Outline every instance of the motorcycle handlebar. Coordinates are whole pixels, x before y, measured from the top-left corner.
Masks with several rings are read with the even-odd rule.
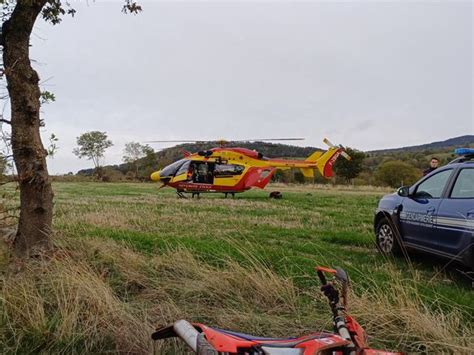
[[[337,271],[334,269],[329,268],[325,267],[317,266],[316,269],[318,276],[322,284],[322,285],[326,285],[327,283],[326,277],[325,277],[324,273],[329,273],[335,275],[336,275]]]
[[[317,273],[322,285],[321,290],[328,299],[333,315],[335,331],[344,339],[350,342],[346,348],[349,354],[356,354],[356,347],[351,336],[346,323],[344,314],[340,314],[340,311],[344,311],[346,307],[339,305],[339,291],[334,288],[332,284],[328,283],[326,277],[324,273],[329,273],[337,277],[338,270],[327,268],[318,266],[316,269]],[[348,281],[347,275],[344,271],[344,276]],[[341,273],[341,269],[339,269],[339,273]]]

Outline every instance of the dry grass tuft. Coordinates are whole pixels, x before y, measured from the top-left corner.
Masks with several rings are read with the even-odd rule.
[[[471,323],[463,323],[471,316],[464,310],[455,308],[439,299],[437,304],[427,304],[423,299],[420,292],[421,279],[419,274],[414,271],[405,276],[390,264],[386,264],[391,281],[386,286],[375,286],[370,290],[357,295],[352,295],[351,305],[351,311],[362,324],[375,343],[382,344],[394,344],[398,348],[408,352],[425,353],[448,353],[471,354],[474,347],[474,330]]]
[[[290,280],[280,277],[253,259],[251,266],[245,268],[233,261],[224,261],[220,267],[212,266],[194,257],[189,250],[182,249],[174,250],[158,256],[150,257],[135,252],[123,245],[108,240],[91,239],[87,240],[59,240],[60,246],[53,257],[47,260],[31,261],[21,266],[20,270],[6,272],[1,281],[0,300],[1,321],[0,338],[0,349],[1,353],[46,352],[84,352],[147,353],[151,350],[150,335],[155,326],[167,324],[181,317],[196,321],[207,321],[219,326],[261,331],[264,324],[271,324],[267,329],[274,331],[289,329],[296,331],[303,329],[292,321],[290,316],[297,311],[298,291]]]
[[[119,299],[104,277],[91,268],[87,263],[72,258],[65,252],[59,251],[51,260],[32,261],[22,266],[21,271],[9,274],[3,281],[1,293],[1,304],[3,316],[3,342],[2,346],[4,351],[18,352],[41,352],[73,352],[80,348],[84,353],[111,351],[142,353],[147,351],[147,341],[151,327],[141,321],[143,315],[139,309],[134,309]]]
[[[249,253],[245,255],[246,267],[230,259],[222,260],[219,266],[213,266],[198,258],[185,248],[176,248],[158,256],[147,257],[128,248],[111,241],[94,239],[86,242],[87,257],[93,262],[100,273],[115,274],[116,281],[111,275],[111,280],[117,293],[142,304],[148,305],[149,316],[154,324],[166,324],[180,318],[186,318],[198,321],[209,321],[213,324],[222,327],[232,325],[235,330],[239,326],[261,332],[261,328],[256,321],[259,317],[270,322],[285,323],[285,328],[300,332],[302,327],[294,324],[293,316],[298,313],[299,291],[291,280],[277,275],[259,260],[252,257]]]

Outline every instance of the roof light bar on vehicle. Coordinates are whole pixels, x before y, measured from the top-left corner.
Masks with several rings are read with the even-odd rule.
[[[474,160],[474,148],[456,148],[454,152],[458,157],[450,162],[449,163],[449,164],[460,163],[468,161]]]
[[[459,148],[455,149],[455,154],[460,155],[474,155],[474,148]]]

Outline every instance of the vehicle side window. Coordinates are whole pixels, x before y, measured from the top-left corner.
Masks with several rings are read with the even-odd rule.
[[[214,172],[214,175],[217,177],[240,175],[244,171],[245,167],[240,165],[224,164],[216,164]]]
[[[434,175],[430,177],[424,181],[420,184],[418,186],[415,193],[415,197],[422,198],[440,198],[442,194],[448,180],[452,172],[452,168],[448,170],[445,170]]]
[[[450,197],[453,198],[474,198],[474,168],[466,168],[461,170],[457,178]]]

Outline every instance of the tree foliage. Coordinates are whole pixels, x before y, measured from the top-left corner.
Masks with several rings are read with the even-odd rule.
[[[142,158],[145,157],[150,150],[154,150],[149,146],[147,145],[143,145],[137,142],[130,142],[125,144],[125,147],[123,153],[123,158],[122,160],[126,163],[132,163],[137,160]]]
[[[124,154],[122,159],[124,163],[128,164],[134,168],[135,178],[137,178],[141,161],[139,161],[149,155],[154,154],[154,150],[150,146],[141,144],[137,142],[130,142],[126,144],[123,153]]]
[[[418,169],[407,163],[399,160],[391,160],[383,163],[376,169],[375,173],[375,177],[378,182],[384,185],[387,185],[395,188],[400,186],[407,185],[411,185],[419,179],[421,175]]]
[[[113,145],[112,141],[108,139],[106,132],[95,131],[91,131],[81,134],[77,139],[77,143],[78,147],[73,150],[73,153],[80,158],[86,158],[93,161],[97,173],[100,177],[101,158],[104,158],[105,150]]]
[[[48,158],[49,157],[53,159],[59,148],[57,145],[57,143],[59,140],[57,136],[53,133],[52,133],[49,138],[49,144],[47,147]]]
[[[363,162],[366,156],[364,152],[353,149],[349,147],[346,147],[345,150],[350,156],[351,160],[344,159],[342,157],[338,159],[334,165],[334,170],[337,176],[344,178],[348,182],[355,178],[362,172],[363,168]]]
[[[6,175],[9,168],[10,166],[7,157],[0,153],[0,179],[1,177],[1,176]]]

